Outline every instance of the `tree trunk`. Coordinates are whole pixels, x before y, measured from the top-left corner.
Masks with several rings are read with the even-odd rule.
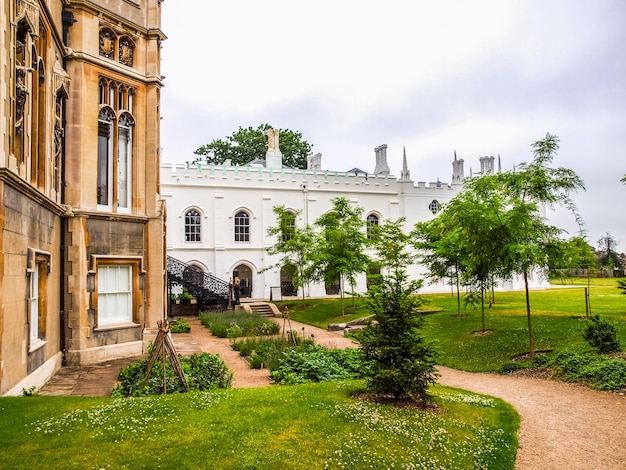
[[[484,333],[485,329],[485,308],[484,304],[485,288],[484,283],[481,282],[481,306],[482,326],[482,330]]]
[[[342,274],[339,278],[340,284],[339,282],[340,293],[341,313],[342,316],[345,315],[344,302],[344,291],[343,287],[344,283]]]
[[[456,284],[457,304],[457,317],[461,318],[461,308],[460,291],[459,280],[458,275],[457,273],[456,280]]]
[[[524,269],[523,276],[525,288],[526,303],[527,317],[529,336],[529,352],[531,357],[534,357],[535,353],[534,345],[534,341],[532,329],[531,314],[530,304],[529,291],[527,271]]]

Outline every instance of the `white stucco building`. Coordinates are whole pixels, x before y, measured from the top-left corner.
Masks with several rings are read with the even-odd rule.
[[[320,154],[309,156],[307,170],[284,168],[277,142],[279,135],[270,135],[266,159],[253,162],[247,166],[163,164],[161,171],[161,192],[167,204],[167,254],[226,281],[238,275],[245,287],[243,296],[269,299],[271,287],[283,286],[283,295],[289,295],[290,271],[278,268],[262,271],[267,267],[276,264],[277,258],[268,255],[266,248],[275,244],[275,239],[267,236],[267,228],[279,225],[272,207],[281,206],[300,214],[296,220],[297,227],[311,225],[322,214],[331,209],[333,198],[342,197],[363,208],[365,218],[374,224],[405,217],[407,232],[417,223],[432,218],[441,204],[450,200],[463,185],[463,160],[455,157],[452,163],[452,179],[450,183],[412,181],[407,168],[406,152],[403,156],[403,168],[399,178],[391,174],[387,162],[387,145],[375,148],[375,167],[373,172],[355,168],[346,172],[322,168]],[[337,292],[335,287],[312,283],[304,294],[315,297]],[[494,171],[494,157],[482,157],[481,171]],[[444,283],[425,285],[422,291],[446,291],[451,288]],[[418,279],[424,277],[420,265],[410,267],[409,274]],[[366,291],[366,277],[364,273],[358,280],[357,291]]]

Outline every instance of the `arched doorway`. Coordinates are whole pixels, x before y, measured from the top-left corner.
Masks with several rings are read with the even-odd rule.
[[[241,265],[236,266],[233,272],[233,280],[238,276],[240,280],[241,292],[240,297],[251,297],[252,287],[252,272],[251,268],[244,264],[239,264]]]
[[[367,272],[366,277],[366,288],[369,290],[370,287],[376,283],[380,283],[380,278],[381,272],[380,267],[376,266],[370,266]]]
[[[291,264],[287,264],[281,268],[280,274],[281,286],[281,292],[283,296],[295,296],[297,293],[294,287],[293,283],[293,279],[295,272],[295,266]]]
[[[334,295],[339,294],[341,285],[340,284],[340,278],[339,276],[334,280],[326,280],[325,283],[325,287],[326,295]]]

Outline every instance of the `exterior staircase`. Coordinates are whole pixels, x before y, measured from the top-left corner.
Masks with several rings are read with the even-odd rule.
[[[197,268],[170,256],[167,256],[167,278],[168,298],[171,298],[171,294],[173,286],[180,286],[195,297],[199,308],[218,305],[225,309],[228,305],[230,289],[229,283],[209,274],[205,273]]]
[[[261,302],[252,302],[243,304],[245,309],[257,314],[264,316],[269,316],[273,317],[276,316],[277,310],[273,304]]]

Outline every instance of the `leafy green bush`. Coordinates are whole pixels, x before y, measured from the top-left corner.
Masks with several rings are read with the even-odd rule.
[[[231,384],[233,375],[219,356],[207,353],[193,355],[189,357],[180,357],[183,373],[191,390],[208,390],[218,388],[229,388]],[[163,367],[162,362],[158,361],[153,366],[150,376],[145,385],[143,385],[148,359],[141,359],[120,370],[118,377],[120,384],[112,391],[112,396],[119,397],[154,395],[162,394],[164,390],[163,381]],[[170,363],[166,361],[167,394],[184,392],[184,387]]]
[[[525,368],[523,365],[518,362],[512,361],[510,361],[506,363],[499,369],[499,373],[504,375],[521,370]]]
[[[607,320],[600,318],[598,314],[589,316],[589,321],[582,333],[583,338],[593,347],[605,354],[620,351],[621,347],[617,337],[617,332],[615,326]]]
[[[313,350],[303,351],[293,350],[283,353],[278,365],[272,372],[272,377],[275,383],[289,385],[300,383],[329,381],[363,377],[363,371],[361,365],[361,353],[360,349],[328,350],[317,345]]]
[[[213,335],[222,338],[234,338],[248,336],[266,336],[275,335],[280,332],[280,327],[276,322],[253,313],[241,312],[224,312],[220,313],[206,313],[200,315],[201,324],[210,329]]]
[[[190,332],[191,328],[190,326],[183,317],[178,318],[175,322],[170,323],[170,332],[173,333],[186,333]]]
[[[592,353],[576,353],[564,351],[558,354],[547,363],[546,366],[554,366],[557,375],[565,380],[573,382],[581,382],[593,388],[601,390],[621,391],[626,389],[626,360],[614,357]]]
[[[188,292],[185,291],[176,295],[176,300],[178,300],[184,302],[189,302],[194,299],[194,296]]]

